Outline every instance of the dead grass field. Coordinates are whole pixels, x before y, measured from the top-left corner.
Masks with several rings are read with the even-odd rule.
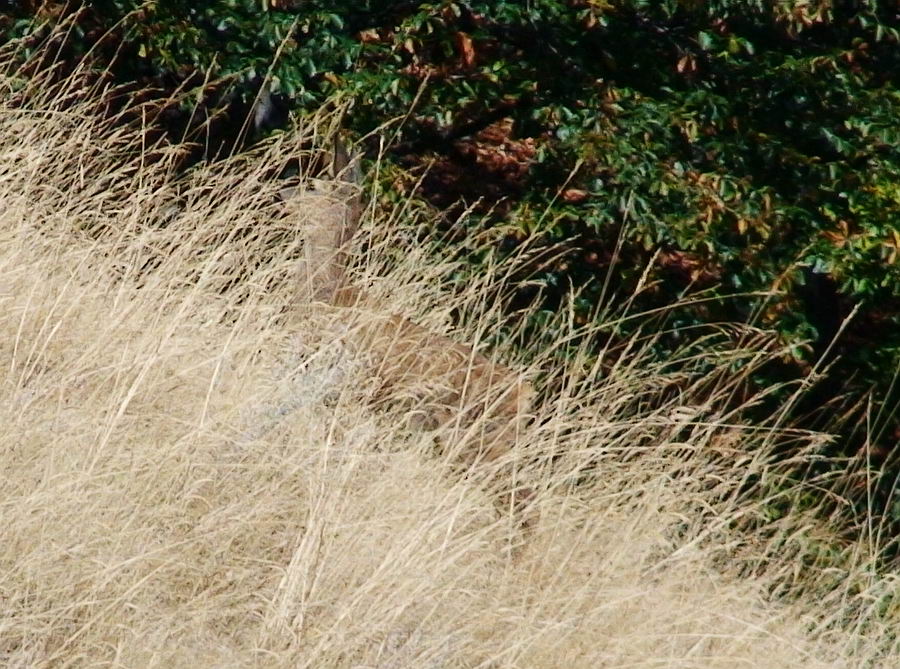
[[[138,131],[102,124],[86,104],[64,104],[49,86],[15,94],[20,80],[0,80],[0,664],[7,667],[380,667],[585,668],[900,667],[894,578],[868,570],[875,546],[845,543],[826,564],[811,558],[817,545],[838,545],[822,522],[797,514],[756,533],[738,521],[758,515],[763,504],[745,484],[774,472],[761,434],[730,419],[697,379],[649,361],[640,344],[612,366],[590,365],[584,355],[572,355],[566,368],[549,369],[549,354],[531,363],[555,382],[536,419],[506,459],[465,473],[435,442],[468,438],[446,424],[436,434],[410,429],[404,403],[372,406],[362,352],[345,346],[334,310],[296,305],[294,278],[302,227],[314,211],[284,217],[265,169],[294,151],[295,138],[285,134],[255,153],[174,179],[162,162],[147,164]],[[366,223],[378,241],[356,272],[398,312],[461,342],[475,342],[493,313],[453,331],[448,325],[451,307],[475,313],[485,294],[480,285],[455,298],[440,296],[446,270],[412,247],[386,273],[383,250],[410,243],[409,222],[400,215]],[[492,502],[498,476],[518,476],[536,490],[527,531]],[[769,353],[737,349],[725,365]]]

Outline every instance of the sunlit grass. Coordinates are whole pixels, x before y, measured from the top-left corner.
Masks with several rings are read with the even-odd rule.
[[[597,330],[555,323],[554,338],[518,366],[544,390],[534,421],[504,461],[463,472],[444,444],[458,437],[451,424],[426,433],[410,428],[403,402],[373,404],[365,351],[348,345],[340,309],[296,304],[296,268],[304,226],[317,215],[315,202],[286,214],[272,174],[295,154],[302,138],[327,135],[335,120],[324,114],[247,155],[174,177],[162,149],[143,146],[140,126],[102,122],[91,102],[37,78],[26,91],[0,81],[0,510],[0,657],[6,666],[231,667],[788,667],[899,666],[893,578],[868,571],[878,546],[839,540],[814,509],[772,520],[779,470],[769,449],[771,432],[744,422],[732,403],[741,374],[774,352],[766,335],[746,329],[731,351],[718,344],[710,359],[673,365],[652,360],[649,339],[636,338],[613,355],[597,355]],[[504,270],[451,295],[444,287],[454,268],[410,244],[417,222],[369,210],[364,224],[369,243],[354,278],[377,296],[371,308],[400,313],[459,341],[478,344],[502,319],[491,295]],[[524,530],[517,515],[497,507],[494,492],[504,476],[518,477],[536,491]],[[798,458],[814,456],[819,437],[798,433]],[[513,367],[519,357],[509,345],[496,353]],[[782,494],[790,501],[803,491],[793,482]],[[473,316],[451,328],[453,312]]]

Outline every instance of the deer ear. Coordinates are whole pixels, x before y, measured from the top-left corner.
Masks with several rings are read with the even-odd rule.
[[[333,179],[351,183],[355,185],[359,185],[361,181],[361,176],[359,154],[350,150],[347,144],[340,136],[336,136],[334,141],[332,162],[331,167],[331,175]]]
[[[350,244],[358,228],[363,208],[360,163],[358,155],[350,152],[343,141],[336,139],[332,149],[331,168],[334,185],[319,200],[325,206],[319,216],[307,227],[304,241],[305,257],[301,264],[301,293],[307,300],[320,300],[334,304],[356,302],[356,290],[348,284],[347,268],[350,258]]]
[[[347,143],[337,134],[334,139],[332,162],[332,178],[339,183],[343,183],[338,192],[342,195],[346,204],[346,214],[335,244],[341,253],[341,260],[346,260],[345,254],[347,245],[358,229],[363,207],[361,187],[362,179],[360,153],[350,150]]]

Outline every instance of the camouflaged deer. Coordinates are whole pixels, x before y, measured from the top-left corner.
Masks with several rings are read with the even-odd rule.
[[[340,309],[348,344],[369,356],[372,374],[377,381],[376,401],[401,400],[413,403],[418,425],[425,429],[444,428],[441,433],[455,435],[453,441],[469,446],[442,445],[458,455],[466,465],[493,461],[510,451],[528,420],[534,397],[532,385],[516,370],[489,359],[468,346],[431,331],[383,308],[374,308],[369,297],[350,283],[347,270],[350,244],[357,230],[362,212],[362,198],[359,183],[359,164],[339,142],[335,149],[332,169],[335,180],[328,193],[318,193],[313,222],[304,233],[304,257],[299,270],[300,302],[322,302]],[[526,495],[520,489],[514,498],[521,501]]]

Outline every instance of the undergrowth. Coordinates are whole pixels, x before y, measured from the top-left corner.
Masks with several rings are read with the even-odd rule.
[[[180,147],[147,144],[139,113],[111,118],[97,113],[102,90],[76,78],[55,83],[33,72],[27,84],[8,73],[0,83],[0,444],[2,540],[0,547],[0,658],[10,667],[789,667],[898,666],[896,579],[874,569],[880,548],[876,529],[847,540],[815,505],[801,505],[805,489],[824,485],[813,476],[799,483],[786,476],[803,458],[814,464],[825,438],[777,424],[749,424],[733,401],[747,373],[779,352],[765,332],[732,325],[710,334],[708,356],[693,350],[677,361],[655,361],[652,329],[610,349],[595,345],[607,330],[560,319],[554,340],[525,356],[501,341],[493,353],[537,380],[541,398],[530,426],[504,461],[463,470],[435,444],[455,437],[450,424],[425,432],[409,428],[402,404],[372,405],[363,352],[344,346],[339,310],[297,304],[294,284],[303,230],[316,211],[283,207],[279,167],[297,159],[298,146],[325,145],[337,121],[325,111],[248,153],[179,175],[171,167]],[[480,347],[503,322],[503,268],[460,291],[443,290],[458,268],[434,259],[420,233],[428,223],[372,208],[367,213],[353,278],[397,312],[436,332]],[[492,502],[498,474],[521,477],[534,491],[524,528],[517,514]],[[774,434],[801,444],[786,463]]]

